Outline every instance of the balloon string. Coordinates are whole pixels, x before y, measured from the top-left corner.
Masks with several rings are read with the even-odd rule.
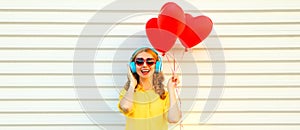
[[[179,103],[180,113],[183,117],[182,106],[181,99],[178,91],[179,87],[175,88]],[[178,70],[179,66],[180,68],[179,63],[177,66],[176,64],[176,60],[174,52],[172,52],[173,56],[173,69],[174,67],[173,74]],[[183,119],[181,119],[179,123],[180,130],[183,130],[184,128],[182,123],[183,121]],[[186,51],[184,50],[182,53],[180,60],[182,60],[184,56]],[[169,59],[168,60],[169,62]]]
[[[184,116],[183,115],[182,110],[182,106],[181,101],[178,90],[178,88],[174,89],[176,90],[176,93],[178,98],[180,111],[181,116]],[[183,128],[183,123],[182,125],[183,120],[181,118],[179,123],[180,127],[180,130],[184,129]],[[182,117],[182,118],[183,118],[184,117]]]
[[[176,64],[175,56],[174,52],[172,52],[173,56],[173,67],[174,71],[172,72],[176,73],[176,66],[175,62]]]
[[[178,97],[180,112],[180,113],[183,117],[182,106],[181,99],[178,91],[179,87],[177,89],[176,87],[176,92]],[[175,72],[179,69],[180,65],[178,64],[175,68],[175,61],[176,63],[175,59],[175,55],[173,52],[174,62],[174,70]],[[184,130],[183,123],[182,125],[183,119],[181,119],[179,123],[180,130]],[[186,51],[184,50],[182,53],[180,60],[182,60]]]
[[[180,60],[183,60],[184,54],[185,56],[185,51],[183,51],[181,56]],[[174,71],[177,71],[180,66],[178,64],[175,70],[174,68]],[[175,59],[175,58],[174,57],[174,59]],[[175,64],[175,63],[174,62],[174,64]]]
[[[173,76],[174,74],[174,72],[172,68],[170,67],[169,67],[172,73]],[[169,63],[170,61],[168,57],[168,55],[165,55],[168,61]]]
[[[174,56],[173,62],[174,72],[176,72],[175,63],[175,58]]]

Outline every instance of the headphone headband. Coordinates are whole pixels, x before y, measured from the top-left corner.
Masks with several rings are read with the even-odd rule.
[[[158,56],[158,60],[161,61],[162,60],[159,54],[154,48],[148,47],[141,47],[137,49],[136,49],[132,55],[130,61],[131,61],[135,60],[133,59],[137,52],[143,49],[150,49]]]

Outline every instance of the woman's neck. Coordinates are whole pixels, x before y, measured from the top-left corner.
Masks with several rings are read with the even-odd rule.
[[[145,90],[149,90],[153,88],[152,82],[152,78],[140,78],[139,81],[141,83],[139,83],[143,88]]]

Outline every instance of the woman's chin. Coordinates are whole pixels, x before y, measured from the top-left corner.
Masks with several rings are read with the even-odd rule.
[[[142,73],[137,74],[141,77],[139,78],[149,78],[154,74],[152,73],[146,73],[144,74]]]
[[[150,77],[150,75],[140,75],[140,78],[144,78],[145,79]]]

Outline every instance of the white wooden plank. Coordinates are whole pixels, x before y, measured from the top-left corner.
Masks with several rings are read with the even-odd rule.
[[[299,85],[300,83],[299,79],[300,77],[299,75],[241,75],[227,75],[225,81],[226,81],[225,86],[244,86],[242,85],[252,86],[257,85],[262,86],[266,85],[267,86],[272,86],[272,85],[276,86],[281,85],[279,86]],[[9,76],[5,75],[6,76],[0,76],[1,83],[0,84],[2,86],[59,86],[73,86],[73,77],[71,76],[47,75],[32,75],[34,76],[28,75],[27,76],[21,75],[13,75]],[[115,75],[115,79],[110,76],[95,76],[97,84],[97,86],[106,86],[121,85],[125,83],[126,79],[126,75],[120,75],[120,77]],[[213,76],[205,75],[198,75],[199,81],[198,86],[211,86]],[[195,78],[195,75],[183,75],[184,80],[181,82],[188,86],[196,86],[195,84],[188,82],[188,79]],[[88,81],[85,83],[79,86],[90,86],[95,85],[87,80],[88,76],[79,76],[77,77]],[[214,78],[218,77],[220,76],[215,75]]]
[[[192,126],[184,125],[184,130],[197,130],[201,129],[206,130],[242,130],[267,130],[287,130],[285,129],[294,130],[298,130],[299,128],[299,126],[295,125],[297,126],[290,125],[292,126],[284,125],[278,125],[280,124],[274,125],[241,125],[208,125],[203,124],[205,125],[196,126]],[[181,130],[178,127],[173,130]]]
[[[279,47],[283,49],[285,47],[287,47],[296,48],[300,46],[299,41],[297,37],[292,38],[288,37],[272,37],[274,38],[268,37],[264,37],[266,38],[219,38],[220,42],[222,47],[227,48],[249,48],[262,48]]]
[[[89,119],[87,115],[83,114],[2,114],[0,115],[6,118],[0,118],[1,123],[0,124],[12,124],[10,125],[17,124],[62,124],[93,124],[92,120]],[[117,122],[122,122],[126,121],[124,119],[123,117],[122,119],[120,114],[113,114],[115,117],[119,117],[117,118],[105,118],[103,117],[112,116],[112,114],[105,114],[105,115],[99,116],[100,119],[102,116],[103,122],[104,123],[116,124],[114,123]]]
[[[0,111],[5,112],[46,112],[48,111],[57,112],[61,111],[68,112],[84,111],[84,109],[83,109],[78,101],[0,101],[0,102],[4,104],[0,106]],[[104,111],[109,109],[99,109],[102,110]]]
[[[57,0],[41,2],[42,1],[34,0],[26,1],[21,2],[16,0],[11,0],[13,1],[1,1],[0,6],[1,4],[1,8],[6,9],[93,9],[97,9],[105,7],[108,4],[112,2],[112,0],[91,0],[87,1],[79,0],[61,1]]]
[[[295,11],[295,12],[271,12],[254,12],[256,11],[244,13],[237,11],[238,12],[230,13],[224,13],[226,12],[215,13],[205,12],[201,15],[205,15],[209,17],[213,22],[218,24],[219,23],[255,23],[255,22],[263,24],[265,22],[275,22],[275,23],[279,22],[280,25],[280,22],[286,23],[284,22],[298,22],[297,18],[299,13],[300,12]],[[193,16],[197,16],[201,14],[193,13]]]
[[[84,24],[90,20],[97,12],[95,11],[85,12],[87,11],[65,12],[62,13],[58,11],[51,12],[37,11],[22,12],[22,11],[0,11],[0,22],[5,22],[3,23],[10,22],[41,22],[45,24],[49,24],[53,22],[55,23],[66,24],[64,25],[75,23],[80,24]],[[266,24],[263,22],[274,22],[280,24],[279,22],[288,23],[299,22],[300,15],[299,17],[300,12],[295,11],[293,12],[276,11],[272,12],[244,12],[238,11],[229,13],[225,12],[202,12],[200,9],[199,12],[188,12],[194,16],[205,15],[211,18],[213,22],[217,24],[222,23],[257,23]],[[139,24],[146,23],[149,19],[157,16],[159,10],[151,12],[141,12],[137,14],[134,12],[126,12],[122,11],[116,12],[100,12],[104,16],[117,17],[121,14],[125,16],[128,15],[130,17],[117,22],[125,23],[133,23]],[[92,22],[101,23],[108,23],[112,24],[117,23],[111,19],[99,18]]]
[[[76,113],[83,113],[87,112],[94,113],[108,113],[106,112],[115,113],[119,113],[117,106],[118,100],[113,101],[111,100],[105,101],[97,100],[99,101],[93,100],[72,100],[66,101],[60,100],[43,100],[39,101],[27,100],[21,101],[17,100],[11,101],[5,101],[1,100],[0,103],[1,103],[0,110],[1,114],[5,113],[9,114],[9,113],[13,114],[14,113],[18,114],[26,113],[28,114],[33,113],[37,114],[44,113],[67,113],[71,114]],[[273,113],[298,113],[300,106],[300,100],[220,100],[216,109],[216,113]],[[182,110],[186,113],[191,112],[198,113],[204,111],[209,112],[213,110],[204,110],[205,103],[208,101],[204,100],[182,100]],[[81,106],[80,101],[85,102],[83,103],[93,105],[96,107],[91,107],[87,110]]]
[[[60,74],[73,73],[73,63],[0,63],[0,72],[4,74],[32,74],[55,73]],[[299,62],[289,63],[267,63],[263,62],[261,63],[226,63],[226,73],[261,73],[259,74],[268,73],[300,73],[300,67],[299,69],[300,64]],[[94,73],[101,74],[123,74],[127,73],[127,62],[123,61],[125,62],[119,63],[115,62],[109,63],[110,62],[104,63],[94,63]],[[184,62],[177,64],[177,72],[180,74],[195,73],[195,71],[190,69],[182,70],[181,71],[181,67],[184,66],[195,65],[197,68],[199,74],[213,73],[212,63],[196,63],[198,64]],[[164,63],[164,73],[171,73],[173,68],[173,64],[166,61]],[[82,70],[78,70],[77,73],[86,73],[86,71]],[[77,63],[83,66],[90,63]],[[219,63],[213,63],[217,65],[222,65]],[[120,67],[114,67],[118,65]]]
[[[0,17],[1,15],[0,21],[3,22],[45,22],[49,23],[54,22],[86,22],[90,20],[90,19],[97,12],[66,12],[62,13],[58,12],[41,12],[37,11],[31,12],[27,12],[17,11],[19,12],[11,11],[0,11]]]
[[[235,9],[275,9],[273,8],[280,9],[287,9],[285,8],[297,9],[299,4],[299,1],[293,0],[290,1],[285,3],[285,2],[280,0],[270,1],[245,1],[233,0],[229,2],[231,3],[226,3],[230,1],[223,3],[217,0],[215,0],[208,2],[204,0],[203,1],[201,0],[198,1],[188,0],[189,1],[197,7],[201,9],[207,9],[205,8],[214,9],[224,9],[228,10]],[[226,6],[223,5],[225,4]]]
[[[14,99],[19,100],[34,99],[38,100],[42,99],[57,100],[61,99],[64,100],[71,100],[69,99],[77,100],[78,96],[75,88],[23,88],[25,89],[19,88],[1,88],[0,95],[0,100],[10,100]],[[300,98],[299,91],[300,93],[300,88],[291,88],[285,87],[287,88],[225,88],[221,98],[225,100],[228,99],[245,99],[243,100],[252,99],[265,99],[263,98],[272,99],[279,99],[277,100],[283,99],[287,100],[288,99],[295,99]],[[180,96],[182,100],[197,99],[210,99],[209,95],[211,88],[200,88],[201,86],[197,88],[184,88],[184,86],[178,91],[182,94]],[[118,100],[119,94],[119,89],[122,87],[108,88],[103,88],[99,87],[98,89],[94,88],[93,90],[98,90],[104,100]],[[84,98],[89,99],[96,99],[103,100],[99,97],[94,95],[90,95]],[[191,95],[186,93],[193,93],[194,91],[195,95]]]
[[[1,30],[0,35],[82,35],[81,33],[84,28],[84,25],[42,25],[10,24],[0,25]],[[288,35],[296,35],[300,33],[300,24],[298,25],[215,25],[214,28],[218,35]],[[146,36],[145,29],[145,25],[118,25],[113,27],[109,32],[105,34],[110,36],[119,35],[133,35],[133,34],[137,35]],[[99,30],[104,28],[105,25],[91,25],[91,29],[84,35],[100,35]],[[215,36],[215,34],[211,34],[211,36]],[[137,34],[137,32],[141,32]]]
[[[232,0],[224,2],[221,2],[217,0],[206,1],[204,0],[195,1],[189,0],[190,3],[200,9],[214,9],[218,10],[245,9],[281,9],[292,8],[297,9],[299,4],[299,1],[295,0],[289,0],[289,2],[285,2],[281,0],[265,1],[254,0],[252,1],[246,1]],[[98,0],[80,1],[73,0],[71,1],[61,1],[57,0],[49,2],[43,2],[36,0],[31,0],[27,2],[20,2],[16,0],[11,0],[13,1],[5,2],[0,2],[1,8],[10,9],[19,9],[17,8],[24,9],[42,9],[40,8],[49,9],[99,9],[103,8],[107,4],[113,1],[109,0],[102,1]],[[115,8],[115,10],[133,9],[138,10],[152,10],[154,9],[146,6],[142,7],[136,6],[135,5],[144,5],[145,3],[138,0],[132,0],[127,2],[123,2],[121,3],[125,6],[120,6],[119,8]],[[227,4],[229,3],[235,3],[233,4]],[[134,6],[132,3],[135,3]],[[160,7],[156,8],[160,9]],[[226,6],[223,5],[226,4]],[[36,4],[31,4],[34,3]],[[133,8],[128,8],[131,7]]]
[[[43,126],[33,126],[35,125],[30,126],[26,125],[28,126],[0,126],[0,129],[7,130],[102,130],[101,128],[95,125],[96,126],[88,126],[84,125],[80,126],[57,126],[53,125]],[[116,128],[116,130],[120,130],[126,128],[123,126],[124,127],[120,126],[117,126],[113,127],[111,126],[108,130],[114,130],[111,128]]]
[[[224,49],[229,48],[242,48],[246,49],[257,48],[300,48],[299,40],[300,42],[300,37],[292,37],[294,38],[286,37],[260,37],[246,38],[232,37],[234,38],[226,37],[219,37],[220,43]],[[0,49],[11,48],[25,48],[23,49],[29,48],[60,49],[69,48],[74,49],[77,44],[78,38],[58,37],[51,37],[53,38],[45,37],[38,37],[40,38],[32,37],[0,37]],[[104,38],[104,40],[98,48],[101,49],[105,49],[109,48],[112,49],[116,49],[120,47],[125,40],[129,40],[126,38],[122,38]],[[135,48],[138,46],[142,46],[141,43],[126,43],[126,48]],[[92,43],[85,43],[85,47],[93,49]],[[135,38],[131,40],[139,41],[147,39],[145,38]],[[200,43],[197,47],[204,48]],[[97,38],[88,38],[88,40],[92,40]],[[221,48],[219,47],[211,47],[214,48]],[[205,47],[208,48],[210,47]]]
[[[264,124],[272,123],[274,124],[287,123],[295,124],[299,122],[300,118],[300,113],[255,113],[257,114],[249,113],[245,113],[241,114],[241,113],[236,114],[230,113],[214,113],[212,117],[206,123],[219,124],[217,123],[224,124],[230,124],[234,123],[235,124],[243,123]],[[10,125],[17,124],[94,124],[85,114],[0,114],[7,118],[0,118],[0,124],[12,124]],[[119,113],[109,114],[103,113],[101,114],[94,114],[94,116],[101,120],[101,123],[110,124],[124,124],[125,120],[123,116]],[[197,124],[201,123],[200,120],[200,114],[196,113],[198,114],[193,114],[189,115],[184,119],[183,124]],[[104,118],[106,117],[116,117],[114,118]]]
[[[207,130],[242,130],[240,129],[247,130],[267,130],[265,129],[272,130],[287,130],[285,129],[294,130],[299,130],[299,126],[295,125],[287,126],[289,125],[278,125],[280,124],[272,125],[246,125],[222,125],[202,124],[200,125],[183,125],[183,128],[181,129],[188,130],[196,130],[200,129]],[[36,126],[32,125],[34,126],[0,126],[0,129],[11,130],[58,130],[101,130],[103,129],[99,126],[86,126],[88,125],[67,126],[69,125],[61,126],[50,125],[46,126]],[[125,125],[121,126],[111,125],[102,126],[107,130],[121,130],[125,129]],[[178,126],[175,128],[171,127],[172,129],[173,130],[180,130],[179,126]]]
[[[231,101],[226,100],[222,101],[219,101],[218,104],[217,108],[218,109],[214,110],[222,113],[222,111],[224,112],[228,111],[234,113],[247,113],[247,112],[251,113],[251,111],[255,111],[263,113],[287,113],[292,112],[290,113],[296,112],[299,110],[298,101],[296,100],[241,100]],[[192,111],[204,111],[205,103],[208,101],[182,101],[182,108],[183,110]],[[193,107],[191,108],[190,108],[189,104],[193,103]],[[211,111],[213,110],[209,110],[207,111]]]
[[[288,113],[290,114],[284,113],[257,113],[253,114],[245,113],[232,114],[224,113],[216,113],[206,122],[209,123],[237,123],[235,124],[242,123],[255,123],[259,124],[270,123],[276,124],[285,123],[297,123],[300,121],[300,117],[299,114],[295,113]],[[191,114],[182,122],[185,123],[192,123],[190,124],[199,123],[200,121],[200,115],[202,114]]]
[[[209,50],[212,53],[220,54],[224,53],[225,60],[238,60],[242,61],[257,60],[299,60],[300,51],[295,49],[289,50],[223,50]],[[66,60],[74,60],[74,50],[2,50],[0,53],[0,60],[39,60],[43,61],[48,60],[53,60],[57,61]],[[128,61],[129,58],[134,50],[101,50],[97,51],[89,50],[82,50],[75,52],[78,54],[96,54],[94,61]],[[208,61],[215,60],[217,59],[210,59],[209,57],[208,50],[193,50],[184,54],[184,57],[182,61]],[[180,48],[182,49],[174,52],[176,56],[181,56],[177,59],[181,59],[185,48]],[[75,60],[92,61],[85,57],[81,57],[81,59],[77,59]],[[194,58],[188,55],[192,55],[196,58]],[[165,56],[164,59],[168,59]],[[219,61],[223,59],[218,59]],[[180,62],[182,60],[177,60]]]

